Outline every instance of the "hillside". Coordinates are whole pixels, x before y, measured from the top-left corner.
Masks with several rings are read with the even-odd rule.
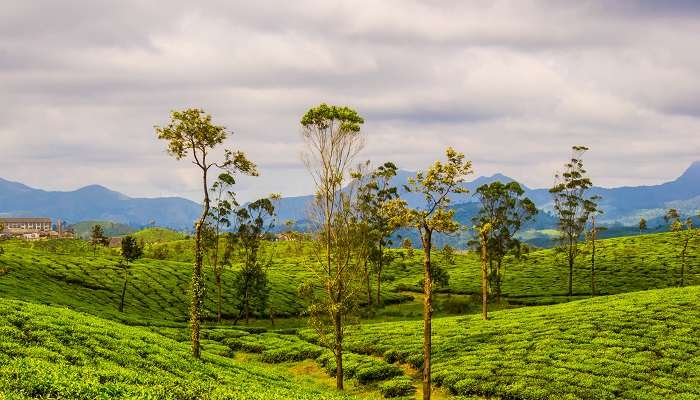
[[[679,256],[680,250],[672,233],[666,232],[600,240],[596,242],[596,286],[599,294],[612,294],[677,286],[680,266]],[[555,249],[545,249],[526,254],[519,259],[509,256],[504,260],[505,272],[503,287],[504,296],[517,303],[552,303],[566,300],[568,273],[563,255]],[[453,293],[475,294],[480,292],[480,260],[474,252],[456,255],[454,263],[447,262],[437,251],[434,256],[436,263],[446,269],[450,276],[449,288],[441,290]],[[419,283],[422,269],[420,252],[416,251],[413,259],[407,261],[399,257],[388,272],[391,280],[387,285],[396,290],[420,291]],[[590,296],[590,249],[585,245],[581,245],[583,254],[576,260],[573,287],[575,296]],[[687,282],[691,284],[700,284],[700,239],[690,243],[687,260],[688,267]]]
[[[92,230],[95,225],[100,225],[103,229],[104,235],[109,237],[116,236],[122,236],[133,232],[136,230],[129,225],[117,223],[109,221],[83,221],[71,225],[66,228],[72,228],[76,236],[76,237],[85,239],[90,237]]]
[[[132,233],[131,235],[135,237],[136,239],[144,242],[145,243],[162,243],[186,239],[187,235],[183,233],[169,229],[165,228],[155,227],[150,228],[146,228]]]
[[[482,321],[479,315],[435,319],[433,323],[433,382],[448,389],[452,394],[518,399],[670,399],[692,399],[700,396],[700,287],[658,290],[585,300],[552,306],[523,308],[492,313],[489,321]],[[416,321],[364,325],[352,329],[346,336],[346,348],[352,352],[382,356],[387,360],[406,362],[416,367],[421,365],[422,323]],[[306,331],[305,337],[313,341],[313,335]]]
[[[186,321],[191,263],[166,260],[142,259],[131,265],[124,314],[117,312],[123,273],[117,266],[118,258],[105,249],[93,259],[91,247],[75,248],[71,242],[59,242],[80,254],[64,254],[49,246],[53,241],[30,243],[22,242],[4,242],[5,255],[0,255],[0,266],[4,272],[0,277],[0,297],[28,299],[47,304],[62,305],[105,317],[132,323],[162,323],[182,322]],[[597,266],[597,285],[599,294],[614,294],[649,289],[677,286],[679,260],[670,233],[602,240],[598,242]],[[503,294],[509,304],[548,304],[566,301],[567,273],[563,260],[554,250],[542,250],[528,254],[520,260],[510,258],[506,260]],[[313,255],[308,247],[289,242],[273,242],[266,245],[263,257],[274,260],[268,271],[271,288],[271,306],[276,317],[296,317],[304,308],[297,295],[299,284],[312,275],[306,263],[313,262]],[[394,261],[383,271],[382,296],[385,303],[403,303],[387,307],[386,313],[416,319],[420,314],[420,307],[410,300],[419,293],[422,270],[420,250],[412,258],[397,249]],[[480,292],[480,270],[478,259],[474,253],[457,254],[453,265],[436,252],[434,256],[435,263],[446,269],[451,277],[449,287],[441,289],[437,305],[438,313],[464,312],[477,302],[470,296]],[[590,272],[587,258],[583,255],[576,265],[574,280],[574,298],[590,296]],[[696,241],[689,250],[687,283],[700,285],[700,244]],[[169,250],[166,256],[184,261],[191,260],[191,240],[183,240],[159,244]],[[214,281],[210,268],[205,268],[207,290],[205,310],[215,310]],[[237,302],[230,291],[224,290],[224,317],[233,319],[237,313],[235,306]],[[226,269],[223,276],[223,288],[230,287],[234,271]]]
[[[662,289],[582,300],[564,304],[497,311],[490,314],[490,320],[484,322],[479,315],[437,318],[433,320],[433,381],[444,390],[465,399],[499,398],[504,399],[695,399],[700,395],[700,287]],[[364,384],[396,377],[379,386],[401,387],[407,394],[420,389],[420,369],[422,365],[422,321],[401,321],[355,325],[346,332],[344,362],[352,379]],[[252,331],[248,333],[223,327],[205,331],[206,342],[218,344],[232,351],[250,353],[250,359],[274,365],[310,361],[332,375],[334,365],[317,345],[317,335],[309,329],[300,330],[297,335]],[[161,329],[157,331],[187,343],[186,329]]]
[[[212,399],[341,399],[346,397],[294,377],[211,353],[205,350],[201,362],[192,359],[187,345],[151,332],[145,328],[131,327],[69,310],[0,298],[0,398],[15,399],[45,398],[86,399],[126,398],[131,399]]]

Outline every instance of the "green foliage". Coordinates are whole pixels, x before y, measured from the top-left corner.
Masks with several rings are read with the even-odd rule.
[[[64,309],[0,299],[0,397],[11,399],[46,398],[81,399],[104,399],[108,398],[198,400],[232,399],[236,400],[299,399],[341,399],[346,397],[306,382],[302,383],[287,375],[271,372],[265,368],[237,362],[205,351],[201,361],[191,361],[187,346],[142,328],[127,326]]]
[[[503,398],[639,399],[694,398],[700,396],[700,308],[696,300],[700,294],[700,286],[682,289],[665,289],[592,299],[545,307],[530,307],[491,313],[491,321],[482,321],[479,316],[441,318],[434,320],[433,362],[435,383],[458,395]],[[347,334],[347,348],[351,351],[368,351],[378,356],[391,352],[397,361],[419,364],[421,353],[421,321],[358,325]]]
[[[82,221],[66,227],[73,230],[76,238],[89,239],[93,228],[96,224],[102,227],[104,235],[111,237],[124,235],[133,233],[135,229],[128,225],[109,221]]]
[[[597,200],[601,199],[597,196],[587,197],[586,193],[592,186],[592,182],[586,175],[586,171],[583,167],[582,155],[589,149],[583,146],[573,146],[571,160],[566,164],[563,172],[555,174],[556,183],[550,190],[554,203],[553,209],[559,220],[558,225],[560,232],[560,240],[561,250],[566,253],[569,270],[569,295],[573,295],[573,280],[574,262],[579,253],[578,243],[581,236],[591,215],[598,212]]]
[[[240,269],[234,272],[234,276],[230,288],[236,300],[236,306],[239,311],[236,321],[243,316],[247,321],[252,313],[262,317],[268,308],[268,303],[270,291],[267,274],[264,266],[259,262],[252,263],[246,262]]]
[[[121,246],[121,254],[123,259],[126,263],[130,263],[142,257],[143,255],[143,246],[139,243],[135,237],[128,235],[122,239]]]
[[[364,355],[347,352],[343,354],[343,365],[345,374],[349,378],[355,378],[361,384],[367,384],[373,382],[385,380],[402,374],[401,370],[398,366]],[[316,360],[326,371],[330,376],[335,376],[336,366],[335,356],[330,352],[326,352]]]
[[[414,251],[413,244],[411,240],[407,238],[405,238],[402,242],[402,248],[406,250],[408,257],[414,257]]]
[[[415,393],[416,389],[411,379],[405,376],[399,376],[382,383],[379,385],[380,393],[386,398],[393,398],[400,397],[409,396]]]
[[[449,287],[449,273],[447,269],[437,264],[432,264],[431,269],[432,281],[431,279],[433,289],[445,288]],[[421,279],[418,284],[418,287],[423,287],[424,283],[424,279]]]
[[[230,177],[229,181],[233,182],[233,174],[240,173],[257,176],[257,169],[254,163],[248,160],[243,152],[224,149],[224,156],[222,161],[218,162],[210,160],[212,151],[224,142],[229,135],[225,127],[212,124],[212,117],[201,109],[191,108],[181,111],[171,111],[171,122],[164,127],[155,126],[158,138],[167,142],[168,153],[178,160],[191,156],[191,162],[199,168],[201,175],[203,187],[203,208],[201,217],[195,224],[195,234],[194,261],[190,286],[190,324],[192,331],[192,350],[194,358],[199,358],[200,352],[199,344],[200,330],[205,292],[204,279],[202,275],[204,248],[202,241],[202,230],[210,214],[210,203],[208,177],[209,172],[214,168],[222,171],[222,174]]]
[[[502,261],[508,252],[520,250],[520,241],[516,236],[523,224],[533,219],[537,213],[537,209],[534,203],[527,197],[523,197],[524,191],[517,182],[502,183],[498,181],[480,186],[475,192],[481,203],[480,211],[472,220],[477,227],[489,227],[484,232],[484,239],[489,263],[488,280],[498,302],[500,300],[501,288],[503,277]],[[478,244],[477,248],[483,245],[481,239],[474,241]]]
[[[160,243],[164,243],[186,239],[187,235],[186,234],[169,229],[160,227],[153,227],[149,228],[146,228],[130,234],[140,242],[147,244]]]
[[[97,224],[92,227],[90,238],[91,243],[93,247],[93,257],[96,253],[97,246],[105,246],[109,243],[109,239],[104,234],[103,229],[101,225]]]

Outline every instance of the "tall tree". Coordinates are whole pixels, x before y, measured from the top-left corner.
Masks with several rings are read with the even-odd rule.
[[[266,268],[272,260],[263,263],[260,259],[260,249],[266,236],[274,226],[275,208],[272,201],[278,196],[274,195],[268,198],[259,199],[236,211],[236,221],[237,229],[236,234],[243,257],[243,267],[236,272],[234,279],[234,292],[239,301],[239,313],[236,322],[243,316],[248,324],[252,310],[262,314],[267,306],[269,291]]]
[[[446,162],[437,161],[426,171],[418,172],[415,177],[410,178],[405,188],[407,192],[421,194],[426,204],[422,207],[413,209],[408,207],[406,201],[400,198],[389,201],[386,206],[386,212],[394,226],[409,226],[417,229],[421,239],[424,254],[423,261],[424,271],[423,288],[424,292],[423,307],[423,319],[424,323],[423,338],[423,399],[429,400],[431,396],[431,360],[432,338],[432,311],[433,273],[431,265],[431,257],[433,234],[437,232],[452,233],[459,229],[459,225],[453,218],[455,210],[449,208],[451,194],[468,193],[463,184],[466,176],[472,173],[472,164],[460,153],[449,147],[446,151]]]
[[[390,181],[396,176],[397,168],[392,162],[386,162],[367,175],[367,180],[358,188],[358,206],[364,220],[367,224],[368,229],[367,240],[370,247],[370,258],[374,265],[374,270],[376,277],[376,305],[381,305],[381,284],[382,274],[387,258],[385,249],[392,244],[390,237],[395,230],[391,225],[388,217],[385,212],[385,204],[398,196],[397,188]],[[369,287],[369,273],[368,275],[368,305],[371,304],[371,295]]]
[[[590,228],[588,232],[586,232],[586,239],[590,245],[591,251],[591,274],[591,295],[595,297],[597,293],[596,288],[596,270],[595,266],[596,256],[596,242],[598,237],[598,233],[607,230],[607,228],[596,225],[596,215],[603,212],[601,210],[597,209],[591,213],[591,219]]]
[[[322,104],[309,110],[301,119],[302,135],[307,150],[303,155],[303,160],[313,179],[316,189],[316,199],[313,212],[318,216],[321,249],[323,254],[318,261],[319,273],[317,277],[322,283],[325,299],[311,304],[310,311],[311,321],[319,332],[323,331],[323,314],[328,317],[333,328],[331,349],[336,359],[336,385],[338,389],[343,390],[343,352],[344,316],[352,310],[354,292],[350,283],[356,272],[353,257],[354,237],[356,226],[352,218],[352,197],[341,191],[354,159],[363,146],[361,127],[365,120],[354,110],[345,107]],[[303,290],[308,295],[312,295],[313,290]],[[303,289],[310,289],[308,283]]]
[[[516,182],[503,183],[496,181],[489,184],[485,184],[477,188],[475,195],[480,200],[481,208],[473,220],[477,226],[489,225],[486,244],[489,263],[489,279],[496,303],[500,303],[502,291],[501,287],[503,278],[503,260],[508,252],[517,249],[521,244],[516,236],[524,223],[533,219],[538,212],[534,203],[528,198],[524,196],[524,189]]]
[[[103,228],[100,224],[97,224],[92,227],[90,241],[93,247],[93,258],[96,254],[96,250],[97,246],[102,245],[100,246],[105,246],[109,243],[109,239],[105,236]]]
[[[203,206],[201,215],[195,225],[195,257],[190,288],[191,295],[190,314],[190,320],[192,353],[195,358],[200,358],[200,330],[202,315],[202,307],[205,291],[205,287],[202,272],[204,253],[202,241],[202,232],[210,211],[209,183],[208,179],[210,171],[214,168],[226,172],[232,176],[238,173],[257,176],[256,166],[242,152],[225,149],[223,159],[218,162],[211,160],[213,153],[231,134],[225,127],[213,124],[211,116],[200,109],[193,108],[180,111],[172,111],[169,125],[155,127],[158,138],[168,142],[167,150],[169,154],[178,160],[189,157],[201,174],[201,178],[203,197]]]
[[[647,223],[646,219],[642,218],[640,218],[638,226],[639,226],[639,230],[640,234],[647,230]]]
[[[210,264],[214,273],[217,292],[217,322],[221,322],[222,316],[222,275],[226,264],[220,258],[220,241],[222,230],[231,227],[231,214],[234,207],[239,206],[235,199],[235,193],[231,190],[236,180],[228,173],[221,173],[210,189],[210,195],[213,199],[209,221],[210,231],[210,235],[203,235],[208,240],[203,240],[206,249]]]
[[[685,284],[686,260],[689,245],[692,241],[700,236],[700,228],[694,228],[692,218],[689,217],[684,220],[677,209],[669,209],[663,218],[670,224],[669,229],[674,232],[681,248],[680,254],[681,261],[680,276],[679,283],[682,288]],[[700,214],[698,214],[698,218],[700,218]]]
[[[128,281],[129,269],[131,263],[143,256],[143,246],[137,242],[137,240],[133,236],[127,235],[121,240],[121,260],[119,264],[123,271],[124,275],[124,279],[119,310],[122,313],[124,308],[125,295]]]
[[[558,219],[558,228],[560,232],[560,250],[566,254],[569,269],[568,282],[568,295],[573,296],[573,272],[575,260],[580,253],[578,245],[579,241],[591,214],[597,210],[597,196],[587,197],[587,193],[593,184],[586,175],[586,171],[583,167],[582,155],[589,149],[583,146],[573,146],[571,160],[565,164],[564,171],[555,175],[556,184],[550,189],[554,202],[554,211]]]

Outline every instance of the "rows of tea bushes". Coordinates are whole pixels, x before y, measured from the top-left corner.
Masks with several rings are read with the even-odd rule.
[[[118,308],[123,280],[123,270],[118,267],[119,257],[102,255],[95,256],[75,255],[45,250],[46,242],[40,246],[28,245],[24,242],[11,241],[2,243],[4,254],[0,255],[0,266],[3,272],[0,281],[0,297],[31,300],[39,303],[69,306],[74,309],[133,324],[155,324],[181,323],[187,321],[189,298],[187,294],[191,275],[191,264],[166,260],[142,259],[131,264],[123,314],[119,313]],[[298,316],[306,306],[298,297],[298,284],[310,276],[308,255],[303,254],[286,256],[282,253],[270,255],[274,261],[268,269],[270,285],[270,310],[257,318],[268,319],[270,311],[274,318]],[[238,314],[238,300],[230,289],[235,269],[241,266],[236,263],[232,268],[225,269],[223,276],[223,315],[225,319],[234,319]],[[207,291],[204,305],[210,319],[215,316],[216,303],[214,277],[209,268],[205,273]],[[410,297],[386,290],[386,298],[396,302]],[[61,245],[73,246],[72,240]]]
[[[9,400],[37,398],[66,399],[190,399],[194,400],[223,399],[341,399],[346,397],[330,389],[299,381],[291,375],[272,372],[270,370],[205,352],[201,361],[194,360],[190,355],[188,345],[151,332],[141,327],[131,327],[69,310],[11,300],[0,299],[0,398]]]
[[[674,233],[660,233],[600,240],[596,243],[596,279],[597,293],[602,295],[678,286],[680,270],[680,249]],[[519,258],[508,256],[504,262],[503,296],[513,303],[528,304],[551,304],[567,301],[568,273],[564,254],[558,252],[554,249],[545,249],[526,254]],[[467,294],[480,293],[480,262],[477,254],[470,252],[454,255],[454,263],[449,262],[437,251],[433,256],[435,263],[448,271],[450,278],[448,287],[439,290],[445,292]],[[411,258],[402,251],[397,250],[395,260],[386,271],[386,286],[394,290],[421,291],[420,282],[422,270],[422,254],[417,249]],[[575,298],[590,297],[590,249],[582,244],[582,255],[576,260],[573,284]],[[700,285],[700,239],[691,242],[688,251],[686,285]]]
[[[204,331],[204,346],[211,346],[211,341],[217,341],[230,349],[231,353],[240,352],[259,354],[262,362],[273,364],[287,362],[301,361],[309,359],[313,360],[331,376],[335,376],[336,368],[335,356],[328,350],[316,344],[301,339],[293,334],[283,334],[272,332],[248,332],[236,329],[211,329]],[[346,378],[354,379],[362,385],[382,381],[402,375],[402,370],[397,366],[379,358],[361,354],[354,354],[348,351],[343,355],[343,365]]]
[[[433,323],[433,378],[435,383],[458,395],[514,399],[700,399],[700,286],[684,288],[655,290],[603,297],[555,305],[523,308],[493,312],[489,321],[482,321],[479,315],[435,319]],[[419,369],[422,364],[422,323],[417,321],[359,325],[347,332],[345,346],[349,351],[383,357],[388,362],[408,363]],[[315,335],[307,330],[300,333],[306,340],[313,341]]]

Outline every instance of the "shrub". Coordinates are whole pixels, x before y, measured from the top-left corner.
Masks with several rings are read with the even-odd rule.
[[[413,383],[409,377],[403,376],[399,376],[391,379],[379,385],[379,389],[381,394],[386,398],[394,398],[398,397],[409,396],[415,393],[416,389]]]

